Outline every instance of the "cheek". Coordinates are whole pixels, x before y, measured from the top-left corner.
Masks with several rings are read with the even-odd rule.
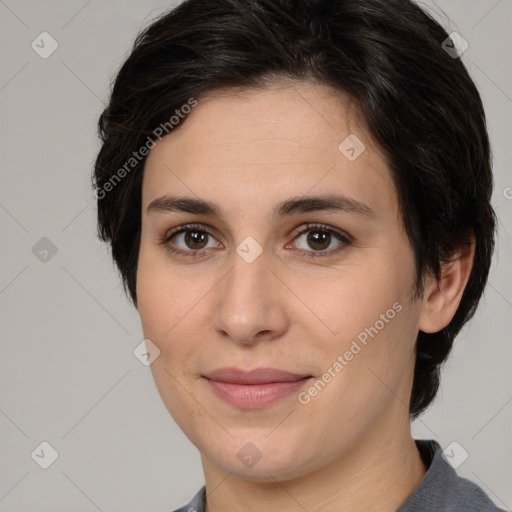
[[[335,349],[344,348],[339,346],[341,340],[349,342],[361,335],[362,340],[368,335],[367,331],[377,324],[377,331],[388,331],[388,320],[392,321],[397,314],[392,304],[398,303],[403,306],[407,295],[404,290],[404,283],[397,277],[380,270],[385,265],[370,265],[363,268],[354,266],[326,279],[307,279],[296,285],[297,295],[307,298],[305,302],[313,314],[309,316],[309,330],[315,329],[319,335],[325,336],[325,346]],[[380,319],[384,314],[384,320]]]
[[[311,339],[315,340],[315,333],[321,332],[322,336],[316,336],[315,352],[323,363],[321,371],[336,375],[326,387],[331,388],[324,398],[337,403],[343,397],[343,405],[357,414],[366,414],[358,404],[375,404],[392,395],[388,389],[397,390],[407,380],[414,351],[415,322],[418,312],[409,302],[409,292],[412,285],[413,267],[405,259],[401,265],[391,265],[388,261],[381,260],[379,264],[359,268],[353,267],[339,276],[334,284],[331,279],[329,285],[310,282],[303,284],[312,308],[318,316],[311,316],[308,327]]]
[[[137,293],[140,319],[144,336],[152,341],[160,350],[160,356],[155,362],[161,363],[160,373],[167,371],[167,374],[155,374],[158,365],[153,364],[156,384],[163,379],[173,386],[172,377],[181,379],[187,374],[197,352],[197,341],[203,337],[198,335],[198,329],[205,327],[208,316],[206,309],[207,302],[204,297],[211,285],[207,280],[199,279],[186,275],[162,260],[161,255],[141,246],[137,276]]]
[[[336,341],[319,347],[314,354],[321,355],[323,375],[318,375],[319,380],[329,380],[325,386],[318,384],[305,390],[307,394],[300,396],[308,418],[314,417],[325,422],[325,428],[317,441],[328,452],[343,446],[347,439],[364,433],[390,409],[406,412],[409,397],[411,373],[414,366],[413,336],[408,336],[409,312],[404,305],[397,313],[393,308],[388,316],[389,322],[383,326],[375,320],[367,327],[356,325],[361,319],[349,319],[352,323],[348,328],[354,335],[339,336]],[[389,309],[382,309],[384,315]]]
[[[171,334],[174,326],[184,314],[189,298],[186,293],[187,287],[178,273],[163,261],[160,252],[142,242],[139,254],[137,273],[137,297],[142,326],[145,336],[163,340],[167,333]]]
[[[137,295],[142,328],[145,337],[151,340],[160,349],[160,354],[150,366],[155,384],[165,406],[178,425],[186,432],[193,430],[192,425],[201,422],[204,412],[194,400],[190,400],[190,393],[194,392],[187,375],[189,365],[194,353],[193,343],[187,341],[195,338],[187,331],[195,322],[190,322],[193,306],[199,299],[186,292],[191,287],[171,269],[159,262],[141,247],[137,277]]]

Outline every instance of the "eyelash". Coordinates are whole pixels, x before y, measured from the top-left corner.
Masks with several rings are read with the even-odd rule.
[[[328,251],[303,251],[303,255],[307,258],[313,259],[331,256],[340,252],[353,242],[351,238],[347,235],[341,233],[323,224],[307,224],[304,229],[294,235],[294,240],[299,237],[310,231],[321,231],[333,234],[336,239],[343,243],[338,249],[332,249]],[[185,232],[194,230],[205,233],[209,236],[214,237],[212,233],[201,224],[187,224],[172,231],[164,237],[159,239],[158,243],[165,246],[170,253],[176,254],[187,257],[201,257],[207,249],[186,251],[172,247],[170,244],[172,238],[177,235]]]

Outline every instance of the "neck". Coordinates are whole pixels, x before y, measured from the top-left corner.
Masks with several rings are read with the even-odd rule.
[[[281,482],[259,482],[249,481],[221,470],[203,457],[203,465],[207,495],[207,512],[290,512],[307,510],[311,512],[347,512],[364,511],[394,512],[414,491],[427,471],[410,433],[410,425],[407,417],[398,433],[396,424],[384,430],[387,434],[383,435],[381,424],[378,432],[370,432],[334,461],[318,470],[298,478]]]

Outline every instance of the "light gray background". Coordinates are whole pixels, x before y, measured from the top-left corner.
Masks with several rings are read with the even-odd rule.
[[[0,0],[0,36],[2,63],[0,71],[1,153],[0,225],[2,266],[0,274],[1,340],[0,371],[0,511],[124,511],[171,510],[188,501],[204,482],[198,453],[172,421],[160,399],[148,367],[143,366],[131,353],[143,338],[137,313],[124,296],[106,248],[95,239],[95,204],[90,187],[90,175],[97,148],[96,121],[108,96],[111,77],[126,57],[139,30],[174,3],[160,0],[72,1]],[[511,67],[512,0],[440,0],[437,4],[424,2],[449,31],[458,31],[470,44],[462,57],[483,96],[494,150],[495,188],[493,203],[500,220],[498,244],[488,287],[476,317],[457,340],[453,354],[443,373],[442,388],[433,408],[414,424],[415,437],[436,439],[445,447],[456,440],[470,455],[457,471],[481,485],[501,508],[512,509],[512,382],[511,378],[512,284],[512,192],[511,153],[512,84]],[[60,46],[48,59],[42,59],[31,47],[31,43],[42,31],[48,31]],[[42,441],[48,441],[60,454],[47,470],[40,468],[30,456]],[[31,250],[42,237],[50,238],[58,252],[44,264]]]

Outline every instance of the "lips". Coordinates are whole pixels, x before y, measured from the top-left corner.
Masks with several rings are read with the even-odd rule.
[[[260,384],[282,382],[294,382],[311,376],[302,374],[297,374],[281,370],[269,368],[259,368],[245,371],[237,368],[220,368],[205,375],[209,380],[237,384]]]
[[[230,404],[242,409],[255,409],[265,407],[287,396],[303,387],[312,376],[305,374],[299,374],[272,368],[259,368],[251,370],[244,370],[232,367],[233,368],[220,368],[208,373],[203,376],[206,380],[210,388],[217,397]]]

